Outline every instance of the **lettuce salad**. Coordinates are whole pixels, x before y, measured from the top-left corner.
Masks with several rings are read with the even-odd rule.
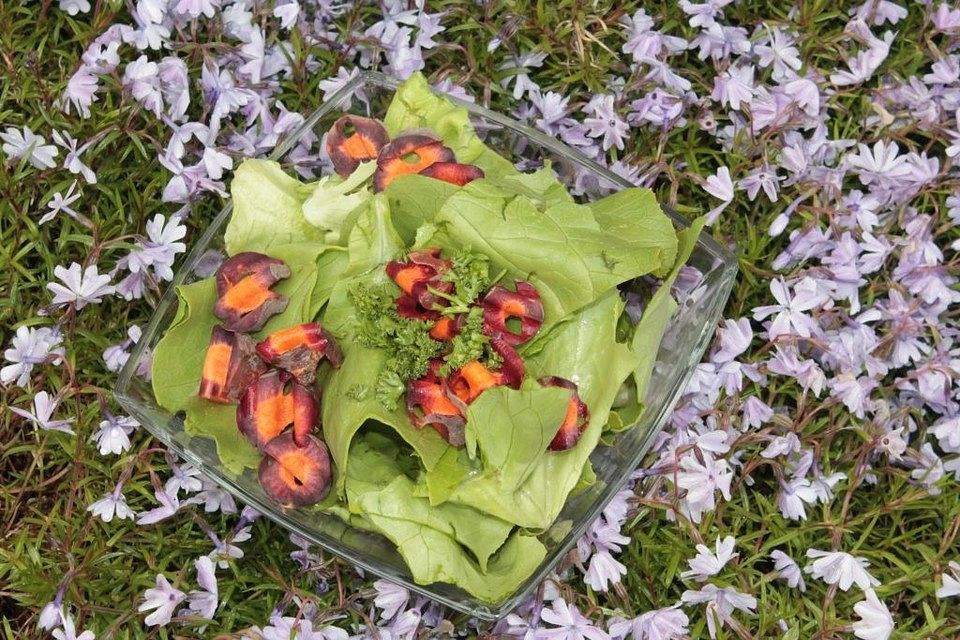
[[[178,287],[177,314],[153,353],[152,382],[158,404],[172,412],[184,412],[186,432],[215,440],[221,464],[232,473],[257,472],[267,494],[286,506],[327,512],[391,540],[419,584],[452,583],[483,601],[502,601],[536,570],[547,552],[540,538],[554,523],[569,495],[595,481],[589,458],[604,432],[636,423],[661,338],[676,306],[669,288],[693,248],[700,226],[677,232],[648,189],[630,188],[588,204],[577,204],[548,167],[524,174],[478,139],[465,110],[434,94],[419,74],[400,86],[379,129],[367,131],[359,119],[343,121],[348,130],[329,133],[347,150],[336,174],[304,184],[270,161],[246,160],[237,169],[231,186],[233,213],[223,238],[228,259],[215,276]],[[636,324],[628,318],[618,286],[645,275],[661,280]],[[415,160],[436,154],[432,170],[412,172],[405,147],[393,155],[386,173],[383,146],[413,140]]]

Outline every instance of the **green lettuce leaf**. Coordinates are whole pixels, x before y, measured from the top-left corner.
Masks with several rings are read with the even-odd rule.
[[[416,174],[400,175],[389,183],[384,192],[387,196],[393,221],[397,231],[406,246],[413,244],[418,230],[426,224],[431,223],[442,205],[453,194],[461,189],[458,185]]]
[[[530,198],[508,192],[486,180],[478,180],[468,184],[447,199],[433,220],[438,229],[430,241],[442,247],[469,247],[490,257],[494,271],[505,268],[506,280],[527,279],[539,290],[545,310],[545,320],[541,330],[542,335],[555,323],[595,300],[624,281],[669,267],[676,250],[676,235],[649,240],[642,237],[642,232],[607,232],[597,223],[589,207],[569,202],[554,202],[541,211]],[[655,203],[635,210],[635,217],[666,218]]]
[[[236,168],[230,189],[233,205],[232,213],[224,234],[224,242],[228,254],[232,255],[244,251],[255,251],[271,255],[269,249],[274,246],[297,242],[314,241],[322,242],[325,232],[309,223],[303,216],[302,205],[315,189],[313,185],[303,183],[285,173],[277,162],[253,159],[247,159]]]
[[[422,74],[416,73],[398,88],[384,118],[384,125],[392,138],[407,130],[425,128],[436,132],[447,146],[454,151],[457,162],[477,165],[489,176],[504,175],[518,173],[511,162],[485,145],[477,135],[465,108],[455,105],[446,98],[434,93]]]
[[[654,194],[649,188],[632,187],[615,193],[593,202],[588,205],[600,227],[608,234],[626,239],[638,249],[647,249],[662,250],[661,269],[653,271],[655,275],[662,275],[675,264],[677,252],[677,234],[671,220],[663,214]]]
[[[630,346],[639,361],[633,373],[638,409],[631,411],[628,407],[618,412],[625,425],[631,425],[637,420],[642,412],[642,406],[655,364],[659,346],[677,306],[676,302],[670,292],[673,284],[680,270],[686,263],[694,248],[705,223],[705,218],[701,217],[694,221],[690,227],[677,232],[678,246],[674,264],[662,283],[649,301],[634,332]]]
[[[571,393],[568,389],[542,386],[534,380],[526,379],[519,390],[501,386],[488,389],[468,406],[466,414],[466,437],[468,454],[472,456],[474,449],[479,448],[485,469],[495,470],[504,491],[514,492],[527,478],[541,457],[548,455],[547,448],[562,423]]]
[[[495,601],[513,592],[536,568],[545,555],[546,549],[536,538],[516,532],[510,536],[511,524],[469,508],[448,504],[432,508],[426,499],[415,496],[413,482],[403,474],[396,460],[396,453],[375,434],[366,434],[355,442],[351,456],[352,462],[347,471],[347,491],[351,509],[395,544],[419,584],[443,582],[459,586],[480,599]]]
[[[324,241],[330,244],[344,245],[360,208],[373,196],[368,183],[376,168],[376,161],[368,161],[360,164],[350,176],[343,178],[337,175],[324,176],[314,185],[312,192],[302,205],[303,216],[310,224],[324,231]]]

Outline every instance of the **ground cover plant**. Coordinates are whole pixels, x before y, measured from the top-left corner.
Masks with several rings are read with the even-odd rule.
[[[695,3],[475,2],[387,3],[62,0],[0,4],[0,335],[5,349],[0,367],[0,610],[7,637],[110,638],[215,636],[261,638],[429,637],[503,634],[527,638],[953,638],[960,634],[960,493],[960,348],[957,338],[960,196],[953,164],[960,147],[960,11],[943,3]],[[495,626],[482,625],[359,572],[284,532],[169,455],[114,404],[108,390],[185,249],[215,213],[241,158],[266,154],[356,68],[379,68],[402,79],[421,69],[437,87],[513,115],[589,154],[690,217],[707,213],[710,233],[735,251],[742,271],[716,339],[648,460],[536,597]],[[317,174],[323,160],[297,147],[290,153],[305,180]]]

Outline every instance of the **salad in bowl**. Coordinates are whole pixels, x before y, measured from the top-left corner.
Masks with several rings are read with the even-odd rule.
[[[382,119],[345,113],[329,127],[322,144],[333,171],[316,181],[303,182],[274,161],[250,159],[237,166],[231,186],[232,213],[223,231],[223,261],[206,277],[176,287],[176,311],[152,351],[152,393],[159,408],[180,417],[187,436],[214,443],[222,471],[260,487],[257,499],[306,523],[312,518],[338,518],[346,527],[379,535],[396,548],[416,585],[451,584],[480,602],[499,603],[529,582],[565,531],[558,519],[566,503],[598,482],[590,456],[611,435],[633,427],[642,415],[660,345],[678,305],[670,289],[697,243],[701,224],[678,230],[648,189],[632,187],[585,203],[571,195],[549,163],[526,172],[482,142],[463,107],[435,93],[418,73],[398,87]],[[640,282],[647,296],[628,299],[627,287]]]

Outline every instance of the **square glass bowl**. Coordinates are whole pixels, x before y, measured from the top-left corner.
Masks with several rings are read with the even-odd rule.
[[[266,496],[252,470],[236,475],[222,467],[213,441],[185,433],[182,415],[173,415],[157,405],[150,384],[134,374],[173,320],[177,308],[175,287],[210,275],[206,255],[223,247],[223,233],[232,210],[228,202],[192,247],[119,376],[114,392],[119,403],[148,431],[239,499],[288,529],[373,574],[378,575],[485,621],[503,617],[534,589],[556,565],[631,475],[663,426],[713,334],[738,270],[733,255],[707,235],[701,236],[673,292],[679,304],[660,345],[653,375],[645,400],[646,409],[635,426],[609,437],[610,446],[599,445],[590,457],[598,482],[568,500],[555,525],[541,536],[548,553],[539,567],[513,594],[496,603],[483,602],[453,586],[441,583],[416,585],[400,554],[385,537],[352,527],[336,517],[303,510],[282,508]],[[569,147],[505,115],[446,96],[466,108],[478,133],[491,148],[528,169],[549,161],[563,183],[576,186],[582,201],[589,201],[633,185]],[[382,119],[399,82],[378,73],[366,72],[357,76],[327,100],[271,154],[293,174],[287,155],[301,141],[310,141],[319,159],[322,136],[344,112]],[[666,211],[679,229],[688,225],[678,214]]]

